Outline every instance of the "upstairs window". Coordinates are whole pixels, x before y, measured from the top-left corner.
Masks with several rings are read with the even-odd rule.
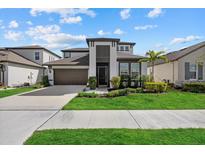
[[[129,47],[127,46],[125,46],[125,51],[129,51]]]
[[[40,60],[40,53],[39,52],[35,52],[35,60]]]
[[[124,46],[120,46],[120,51],[124,51]]]

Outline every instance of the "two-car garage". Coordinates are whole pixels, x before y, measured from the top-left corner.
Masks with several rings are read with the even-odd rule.
[[[54,84],[57,85],[86,85],[88,80],[88,69],[54,69]]]

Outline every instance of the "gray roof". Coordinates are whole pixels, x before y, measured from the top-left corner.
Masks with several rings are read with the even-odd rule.
[[[62,50],[60,51],[64,52],[89,52],[89,48],[71,48]]]
[[[142,56],[136,55],[129,53],[121,52],[117,52],[117,59],[127,59],[127,60],[131,59],[132,60],[136,59],[145,58]]]
[[[184,48],[180,50],[172,52],[169,53],[165,55],[167,58],[169,62],[178,60],[179,59],[193,52],[194,52],[203,47],[205,47],[205,41],[199,43],[186,48]],[[159,60],[155,62],[155,65],[166,63],[164,60]]]
[[[0,62],[8,62],[21,64],[26,65],[37,67],[42,67],[42,66],[36,63],[31,61],[20,55],[11,50],[4,49],[0,49]]]
[[[50,62],[43,64],[48,66],[50,65],[54,66],[58,65],[56,66],[62,65],[77,66],[88,66],[89,64],[89,55],[81,55],[83,56],[78,56],[70,58],[66,58]]]
[[[62,57],[58,55],[57,54],[49,50],[48,49],[38,45],[28,45],[30,46],[25,46],[11,47],[4,47],[7,49],[43,49],[52,54],[60,58]]]

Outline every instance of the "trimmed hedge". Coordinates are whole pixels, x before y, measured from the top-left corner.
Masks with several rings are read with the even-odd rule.
[[[121,89],[119,90],[114,90],[106,94],[108,95],[105,96],[109,97],[113,97],[124,96],[128,95],[128,90],[126,89]]]
[[[188,83],[184,83],[183,86],[183,91],[186,91],[198,93],[205,93],[205,82],[192,82]]]
[[[89,77],[89,81],[88,79],[90,89],[94,90],[95,89],[96,89],[97,84],[97,80],[95,76],[93,76]]]
[[[157,93],[166,92],[167,90],[167,83],[163,82],[146,82],[144,83],[145,91],[148,92],[153,92]]]
[[[99,94],[92,92],[93,93],[89,92],[91,93],[87,92],[80,92],[79,94],[78,92],[78,97],[82,97],[95,98],[99,96]]]

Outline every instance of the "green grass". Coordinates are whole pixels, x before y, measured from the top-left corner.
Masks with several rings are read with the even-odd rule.
[[[24,143],[31,145],[205,145],[205,129],[160,129],[156,130],[136,129],[57,129],[55,130],[47,130],[34,132],[34,134]]]
[[[128,109],[132,110],[137,109],[205,109],[205,94],[200,94],[187,92],[183,92],[174,90],[172,91],[167,92],[169,93],[161,94],[147,94],[143,93],[139,94],[131,94],[127,96],[116,97],[112,98],[87,98],[77,97],[75,98],[69,103],[62,108],[65,110],[116,110],[123,110]]]
[[[0,98],[1,98],[14,95],[19,94],[24,92],[28,92],[34,90],[34,88],[30,87],[24,87],[22,88],[11,89],[5,90],[0,90]]]

